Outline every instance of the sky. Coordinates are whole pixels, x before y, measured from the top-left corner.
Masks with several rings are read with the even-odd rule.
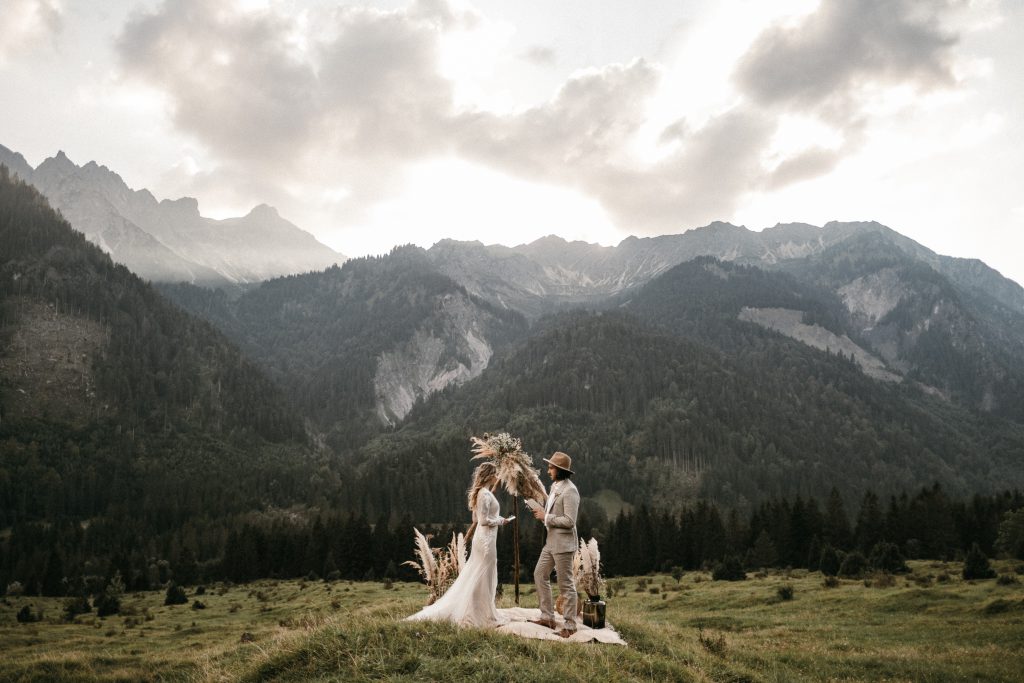
[[[979,259],[1024,284],[1024,3],[1017,0],[514,0],[404,0],[351,3],[314,0],[3,0],[0,15],[0,144],[24,155],[33,167],[62,149],[78,165],[93,160],[117,172],[132,188],[149,188],[159,198],[197,197],[203,215],[219,218],[242,215],[263,202],[347,257],[383,253],[398,244],[430,245],[445,238],[516,245],[550,234],[613,246],[626,237],[678,233],[719,220],[758,230],[780,223],[876,220],[942,254]]]

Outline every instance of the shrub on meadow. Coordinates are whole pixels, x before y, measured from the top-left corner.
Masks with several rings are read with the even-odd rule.
[[[882,541],[874,546],[870,553],[868,562],[873,570],[892,573],[905,573],[909,572],[909,568],[906,564],[905,559],[896,544]]]
[[[92,608],[88,600],[85,596],[79,596],[66,599],[63,606],[65,619],[70,622],[74,620],[78,615],[91,612]]]
[[[857,550],[846,555],[841,564],[838,571],[838,575],[847,578],[856,578],[862,576],[868,566],[867,559]]]
[[[172,581],[168,586],[165,596],[164,605],[188,604],[188,599],[183,588]]]
[[[864,579],[865,587],[884,588],[888,588],[896,585],[896,579],[892,574],[885,572],[878,572],[871,577]]]
[[[96,607],[98,616],[102,617],[117,614],[121,611],[121,599],[124,593],[125,587],[120,572],[116,572],[101,594],[97,596],[94,602]]]
[[[742,563],[739,557],[735,556],[727,556],[723,561],[716,565],[712,572],[712,579],[716,581],[722,580],[733,581],[746,580],[746,575]]]
[[[32,605],[25,605],[17,613],[16,618],[19,623],[32,623],[42,621],[43,617],[43,614],[41,610],[34,609]]]
[[[989,564],[989,560],[982,551],[977,543],[974,543],[964,560],[964,565],[962,575],[964,580],[986,579],[995,578],[996,573]]]
[[[711,635],[705,636],[703,630],[698,628],[698,640],[704,649],[713,654],[719,656],[724,655],[727,647],[724,633],[717,636]]]

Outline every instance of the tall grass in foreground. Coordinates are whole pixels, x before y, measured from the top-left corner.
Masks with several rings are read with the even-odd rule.
[[[836,680],[869,681],[1018,681],[1024,668],[1024,584],[1013,580],[966,582],[959,578],[960,565],[918,562],[912,575],[841,581],[830,589],[818,573],[795,572],[753,576],[742,582],[711,582],[706,573],[687,573],[678,581],[666,576],[611,580],[609,619],[629,643],[628,647],[545,642],[442,624],[400,621],[421,606],[426,596],[423,586],[283,581],[211,588],[203,597],[206,609],[162,605],[163,593],[134,594],[124,599],[130,615],[98,619],[93,612],[62,624],[60,599],[12,598],[0,602],[0,680],[33,681],[415,681],[438,680],[497,681],[813,681]],[[44,609],[46,620],[35,624],[16,624],[14,614],[29,601]],[[1012,577],[1012,565],[996,563],[1004,576]],[[535,596],[526,594],[522,605],[535,606]]]

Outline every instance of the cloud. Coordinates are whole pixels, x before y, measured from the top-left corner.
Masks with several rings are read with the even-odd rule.
[[[679,122],[668,128],[675,150],[656,163],[644,162],[627,153],[631,142],[646,122],[646,103],[662,83],[659,69],[640,59],[629,65],[614,65],[582,73],[569,80],[550,102],[514,116],[467,119],[462,125],[461,151],[484,162],[511,169],[523,175],[579,189],[600,201],[622,228],[634,233],[657,234],[687,229],[730,213],[738,197],[760,182],[760,155],[772,132],[770,122],[751,108],[736,108],[719,114],[703,127],[692,131]]]
[[[923,90],[953,84],[952,53],[958,37],[943,29],[940,21],[943,12],[958,4],[952,0],[823,0],[818,10],[796,26],[771,28],[758,36],[738,65],[735,76],[741,89],[760,104],[813,108],[835,100],[848,101],[862,88],[877,84],[910,84]]]
[[[659,80],[656,69],[641,59],[630,65],[614,65],[581,73],[568,80],[551,101],[516,114],[501,116],[485,112],[475,112],[460,116],[455,131],[460,150],[474,157],[528,174],[561,175],[610,161],[644,121],[644,102],[653,92]]]
[[[534,65],[543,67],[556,65],[557,61],[557,51],[551,47],[534,45],[521,54],[521,58],[525,61]]]
[[[886,102],[912,102],[908,97],[890,98],[895,92],[923,92],[957,86],[954,65],[959,36],[946,28],[964,4],[963,0],[822,0],[817,9],[796,24],[770,27],[762,32],[739,60],[732,77],[741,92],[753,104],[782,119],[790,112],[816,121],[816,127],[830,129],[838,140],[837,144],[822,146],[809,139],[803,147],[768,154],[781,159],[763,178],[763,190],[772,191],[793,183],[827,174],[860,148],[873,122],[884,112],[893,110]]]
[[[674,153],[649,167],[615,170],[604,175],[602,193],[608,206],[621,224],[634,233],[659,234],[684,230],[730,216],[739,198],[760,184],[763,173],[760,154],[772,135],[772,121],[753,108],[737,107],[713,118],[701,129],[681,134],[680,144]]]
[[[165,3],[157,13],[132,17],[117,43],[124,74],[159,88],[169,99],[176,125],[228,159],[249,162],[273,162],[283,160],[308,139],[311,123],[308,112],[316,107],[317,94],[316,79],[311,65],[295,58],[286,42],[289,26],[271,14],[230,13],[220,9],[217,0],[186,0]]]
[[[453,85],[439,74],[438,27],[452,21],[444,14],[438,24],[402,13],[382,13],[364,10],[346,10],[337,19],[338,35],[318,50],[318,130],[345,153],[374,157],[418,157],[435,151],[442,146],[450,122],[453,97]]]
[[[880,84],[931,88],[952,83],[951,58],[957,39],[940,28],[942,2],[925,4],[916,0],[827,0],[797,28],[769,28],[754,41],[734,72],[740,94],[694,124],[682,112],[655,137],[659,152],[653,159],[637,157],[634,143],[649,122],[651,99],[668,84],[660,66],[642,59],[573,73],[548,102],[512,113],[495,113],[461,100],[442,63],[447,40],[481,30],[487,21],[471,5],[449,0],[416,0],[405,8],[389,11],[345,6],[286,15],[273,11],[226,10],[221,0],[179,0],[131,18],[117,42],[124,76],[160,90],[170,103],[174,125],[199,141],[215,166],[188,176],[198,189],[224,185],[227,198],[249,189],[266,192],[253,200],[296,205],[327,196],[334,223],[355,225],[372,207],[402,192],[406,169],[430,159],[460,158],[527,179],[572,188],[598,200],[624,230],[641,234],[665,233],[729,217],[742,197],[829,172],[854,147],[867,116],[857,102],[860,90]],[[773,136],[786,110],[806,110],[840,128],[844,139],[835,145],[773,151]],[[537,47],[526,55],[539,65],[555,59],[554,52]]]
[[[3,10],[0,14],[0,34],[3,38],[0,42],[0,67],[24,52],[43,42],[48,37],[52,38],[63,30],[63,18],[61,6],[56,0],[5,0]]]
[[[472,30],[481,24],[483,19],[480,13],[470,4],[456,0],[414,0],[409,9],[408,15],[414,18],[425,19],[436,22],[445,30]]]
[[[184,0],[166,3],[152,13],[134,15],[123,29],[117,45],[124,77],[160,90],[169,101],[175,126],[201,143],[218,162],[218,170],[205,180],[207,187],[216,177],[273,176],[280,185],[308,183],[338,186],[357,203],[372,202],[400,183],[401,163],[443,151],[451,120],[452,84],[438,74],[438,37],[444,26],[471,26],[474,14],[437,2],[417,2],[408,10],[391,12],[343,7],[312,16],[283,16],[271,10],[244,11],[225,8],[221,0]],[[265,184],[254,178],[244,185]]]
[[[834,169],[842,159],[842,154],[840,150],[817,147],[812,147],[782,161],[769,175],[766,182],[767,190],[778,189],[787,185],[822,175]]]

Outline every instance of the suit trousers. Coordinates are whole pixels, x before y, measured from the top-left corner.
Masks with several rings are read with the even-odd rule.
[[[542,618],[554,620],[553,598],[550,583],[550,575],[553,568],[556,572],[558,587],[561,596],[565,596],[564,609],[565,629],[575,631],[577,627],[576,619],[577,615],[577,594],[573,578],[572,562],[574,556],[574,552],[552,553],[546,545],[541,552],[536,565],[534,576]]]

